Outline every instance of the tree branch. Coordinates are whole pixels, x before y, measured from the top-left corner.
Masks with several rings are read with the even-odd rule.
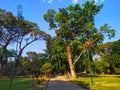
[[[94,40],[89,40],[85,43],[83,48],[81,52],[77,58],[75,59],[73,64],[75,65],[77,61],[78,61],[82,54],[90,48],[93,47],[93,43],[97,41],[96,40],[98,40],[98,38],[97,38]]]
[[[73,65],[75,65],[77,61],[78,61],[81,56],[86,50],[83,49],[79,55],[74,61]]]

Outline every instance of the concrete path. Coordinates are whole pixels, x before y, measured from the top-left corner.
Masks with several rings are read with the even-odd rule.
[[[64,77],[62,76],[57,76],[59,77],[51,78],[46,89],[47,90],[87,90],[85,89],[84,89],[76,84],[72,82],[71,82]]]

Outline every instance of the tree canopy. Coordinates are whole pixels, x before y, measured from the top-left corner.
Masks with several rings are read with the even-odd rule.
[[[7,63],[8,59],[7,60],[8,53],[6,53],[7,50],[9,45],[14,44],[14,48],[17,53],[15,60],[16,61],[15,64],[16,68],[18,66],[20,61],[19,59],[21,56],[23,51],[27,46],[36,41],[41,40],[45,40],[47,41],[50,37],[51,39],[51,36],[45,32],[41,30],[40,30],[39,26],[35,23],[24,19],[18,19],[20,18],[15,16],[12,14],[13,13],[2,9],[0,9],[0,47],[2,48],[1,57],[1,69],[3,66],[7,66],[5,64]],[[4,63],[5,61],[6,63]]]

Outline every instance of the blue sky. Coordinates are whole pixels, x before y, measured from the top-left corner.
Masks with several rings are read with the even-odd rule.
[[[46,13],[47,10],[52,8],[53,9],[58,10],[59,8],[66,7],[70,4],[75,5],[73,4],[78,3],[80,4],[86,1],[87,0],[0,0],[0,8],[5,9],[5,10],[10,11],[16,16],[17,16],[17,5],[21,4],[23,8],[23,10],[22,8],[24,18],[31,21],[35,22],[39,25],[40,29],[46,32],[47,33],[51,34],[53,36],[55,35],[54,31],[48,30],[48,25],[43,18],[43,14]],[[116,36],[112,39],[111,40],[105,39],[105,42],[110,41],[112,41],[120,39],[120,0],[95,0],[95,4],[99,4],[103,3],[104,5],[104,6],[100,12],[95,18],[95,23],[98,28],[105,23],[107,23],[111,26],[116,30]],[[29,51],[43,52],[43,48],[44,49],[46,48],[45,43],[45,41],[39,41],[32,44],[28,47],[27,47],[23,53],[24,56],[26,52]],[[15,45],[11,45],[10,48],[13,48],[14,46]]]

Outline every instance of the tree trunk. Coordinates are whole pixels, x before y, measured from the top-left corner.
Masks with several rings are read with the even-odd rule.
[[[71,50],[70,46],[66,46],[66,50],[68,58],[69,68],[70,66],[71,77],[72,79],[76,79],[77,77],[76,72],[74,66],[72,62],[72,57]]]
[[[12,89],[13,79],[12,75],[10,78],[10,82],[9,89],[10,90]]]
[[[34,87],[34,73],[32,73],[32,90]]]

